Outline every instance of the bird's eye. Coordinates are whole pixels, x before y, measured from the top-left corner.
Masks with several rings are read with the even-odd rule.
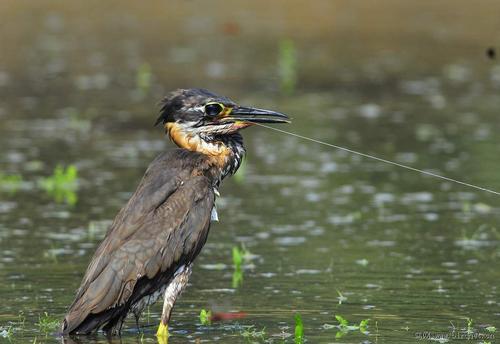
[[[211,116],[216,116],[220,114],[223,110],[224,108],[221,104],[217,103],[207,103],[204,108],[206,115]]]

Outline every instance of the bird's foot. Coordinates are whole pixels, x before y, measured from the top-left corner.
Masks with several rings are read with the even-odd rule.
[[[168,324],[163,324],[162,320],[161,322],[160,320],[160,324],[157,331],[156,336],[157,336],[159,340],[160,338],[165,340],[165,344],[167,342],[169,335],[168,328]]]

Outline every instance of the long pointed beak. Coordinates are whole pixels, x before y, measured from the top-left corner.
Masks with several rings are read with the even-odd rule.
[[[253,123],[291,123],[290,118],[286,115],[282,113],[269,110],[248,107],[236,106],[231,111],[225,118],[225,119],[237,121],[241,121]]]

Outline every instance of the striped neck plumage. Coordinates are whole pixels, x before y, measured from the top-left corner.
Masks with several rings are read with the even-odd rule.
[[[170,122],[165,125],[166,130],[170,138],[178,147],[201,153],[207,155],[214,166],[220,170],[221,180],[227,176],[235,173],[241,164],[245,153],[242,136],[237,132],[213,135],[206,131],[198,130],[198,128],[190,126],[184,126],[178,123]]]

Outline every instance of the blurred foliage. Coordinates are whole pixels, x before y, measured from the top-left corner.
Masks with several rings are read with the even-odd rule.
[[[36,324],[40,331],[46,334],[56,330],[59,326],[59,321],[58,317],[49,315],[46,311],[43,314],[39,316],[38,322]]]
[[[65,202],[70,205],[75,205],[78,199],[76,192],[78,189],[78,173],[76,165],[71,165],[64,167],[61,165],[57,165],[53,172],[52,176],[46,177],[39,180],[39,186],[47,192],[58,203]]]
[[[200,323],[205,326],[211,325],[211,322],[212,312],[209,310],[202,309],[200,312],[199,317]]]
[[[21,187],[23,180],[22,176],[17,174],[5,175],[7,174],[0,173],[0,190],[2,191],[6,191],[10,193],[14,193]]]
[[[243,258],[243,254],[241,250],[237,247],[235,245],[232,249],[232,253],[233,267],[234,269],[232,277],[232,286],[233,288],[237,288],[242,284],[243,280],[243,273],[242,266]]]

